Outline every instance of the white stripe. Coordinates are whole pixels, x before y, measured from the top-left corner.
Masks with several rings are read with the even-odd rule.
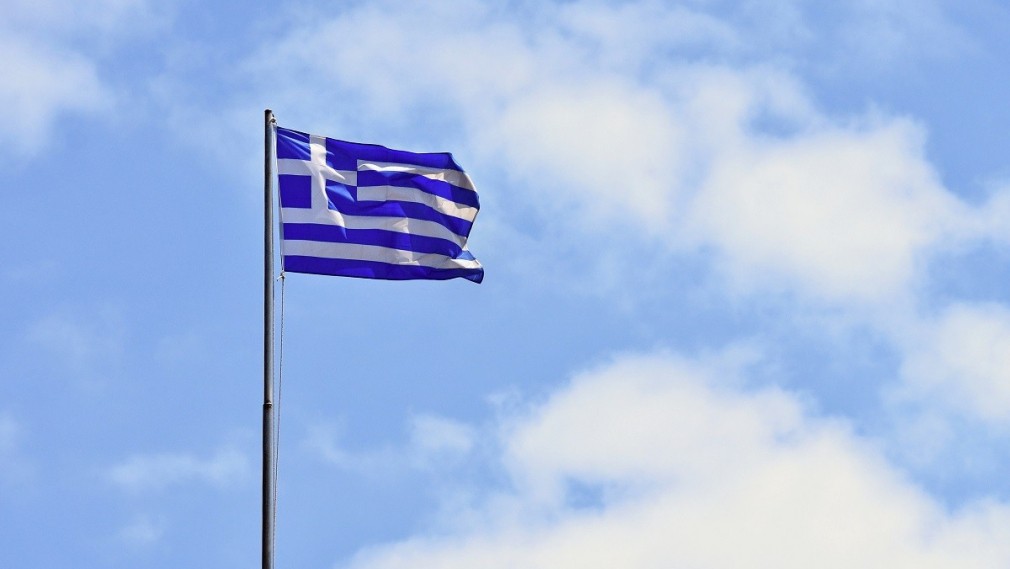
[[[475,191],[477,191],[471,179],[466,173],[457,170],[434,168],[416,165],[401,163],[378,162],[358,160],[358,171],[403,172],[423,176],[429,179],[443,181],[460,188]]]
[[[457,235],[444,226],[436,222],[410,218],[392,217],[346,216],[337,211],[328,209],[282,208],[280,214],[282,223],[310,223],[340,226],[350,229],[377,229],[422,236],[439,238],[450,241],[463,248],[466,243],[466,238]]]
[[[358,189],[358,200],[363,201],[382,201],[391,200],[406,201],[426,205],[439,212],[471,222],[475,219],[478,209],[469,206],[461,205],[456,202],[415,189],[395,186],[363,186]],[[283,175],[321,176],[326,179],[354,186],[357,182],[357,171],[335,170],[329,166],[296,159],[278,159],[278,174]]]
[[[287,240],[283,244],[283,255],[292,255],[321,258],[361,260],[381,262],[391,264],[420,266],[439,269],[474,269],[481,268],[480,263],[475,260],[454,259],[444,255],[413,252],[377,246],[353,244]]]
[[[425,205],[441,213],[468,221],[472,223],[478,212],[477,208],[461,205],[456,202],[413,188],[394,186],[360,186],[357,191],[358,201],[370,201],[381,202],[390,200],[411,202]]]
[[[350,171],[336,170],[325,164],[320,164],[302,160],[294,159],[278,159],[277,164],[278,174],[285,175],[302,175],[306,176],[321,175],[326,179],[350,185],[357,185],[357,171]]]

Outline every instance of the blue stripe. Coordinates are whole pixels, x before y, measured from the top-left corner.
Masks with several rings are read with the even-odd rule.
[[[293,256],[283,256],[284,271],[289,272],[388,280],[446,280],[456,278],[463,278],[479,284],[483,279],[484,269],[437,269],[412,265],[396,265],[371,261]]]
[[[467,237],[472,227],[472,223],[462,219],[441,213],[424,204],[396,201],[356,201],[356,188],[335,182],[327,181],[326,194],[331,208],[347,215],[357,216],[410,218],[431,221],[442,225],[454,233],[462,237]]]
[[[393,162],[413,165],[462,171],[450,153],[418,153],[391,149],[380,145],[357,143],[326,138],[326,147],[329,165],[339,170],[358,170],[358,160],[363,160],[379,162]]]
[[[329,201],[330,209],[338,209],[336,204],[345,202],[352,204],[357,202],[357,186],[342,183],[331,180],[326,180],[325,184],[326,186],[325,191]]]
[[[357,170],[358,159],[380,162],[395,162],[435,168],[449,169],[463,172],[462,168],[456,163],[451,153],[443,152],[421,153],[391,149],[380,145],[351,142],[328,138],[324,138],[328,157],[328,164],[338,170]],[[310,134],[277,126],[276,130],[277,134],[277,157],[310,160],[309,135]]]
[[[479,200],[476,192],[468,189],[463,189],[443,181],[430,179],[424,176],[402,172],[381,172],[367,170],[358,172],[356,184],[360,187],[390,185],[390,186],[415,188],[424,192],[450,200],[454,202],[479,209]]]
[[[376,229],[350,229],[340,226],[318,224],[284,223],[282,228],[284,240],[297,240],[371,245],[422,253],[438,254],[460,259],[473,260],[473,256],[453,242],[437,238]]]
[[[276,154],[278,159],[289,159],[310,160],[309,134],[278,127],[276,129]]]

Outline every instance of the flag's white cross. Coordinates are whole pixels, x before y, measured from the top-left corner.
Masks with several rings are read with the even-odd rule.
[[[328,199],[325,192],[326,181],[330,180],[352,186],[357,186],[357,171],[337,170],[328,165],[326,159],[327,154],[326,150],[325,137],[310,134],[310,160],[290,159],[278,159],[278,174],[308,176],[311,181],[311,205],[309,211],[300,212],[297,217],[303,220],[313,220],[317,222],[343,225],[343,217],[338,211],[332,210],[328,207]]]
[[[311,209],[318,215],[336,214],[339,218],[339,212],[328,209],[328,199],[325,192],[326,180],[330,180],[353,186],[357,185],[357,171],[343,171],[337,170],[328,165],[326,159],[327,155],[325,137],[310,134],[310,161],[304,164],[308,167],[311,180]]]

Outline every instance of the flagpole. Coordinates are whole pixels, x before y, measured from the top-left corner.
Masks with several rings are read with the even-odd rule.
[[[274,523],[275,516],[273,464],[274,460],[273,395],[273,291],[274,284],[273,243],[272,150],[272,127],[275,120],[272,110],[265,109],[264,153],[264,224],[264,362],[263,445],[262,481],[262,569],[273,569]]]

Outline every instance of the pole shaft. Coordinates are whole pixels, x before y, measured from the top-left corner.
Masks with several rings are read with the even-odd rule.
[[[273,248],[272,149],[272,125],[275,116],[268,108],[265,112],[264,154],[264,283],[264,385],[263,420],[262,502],[262,569],[272,569],[274,553],[274,487],[275,481],[273,476],[274,450],[273,403],[273,349],[274,343],[273,330],[273,291],[274,283]]]

